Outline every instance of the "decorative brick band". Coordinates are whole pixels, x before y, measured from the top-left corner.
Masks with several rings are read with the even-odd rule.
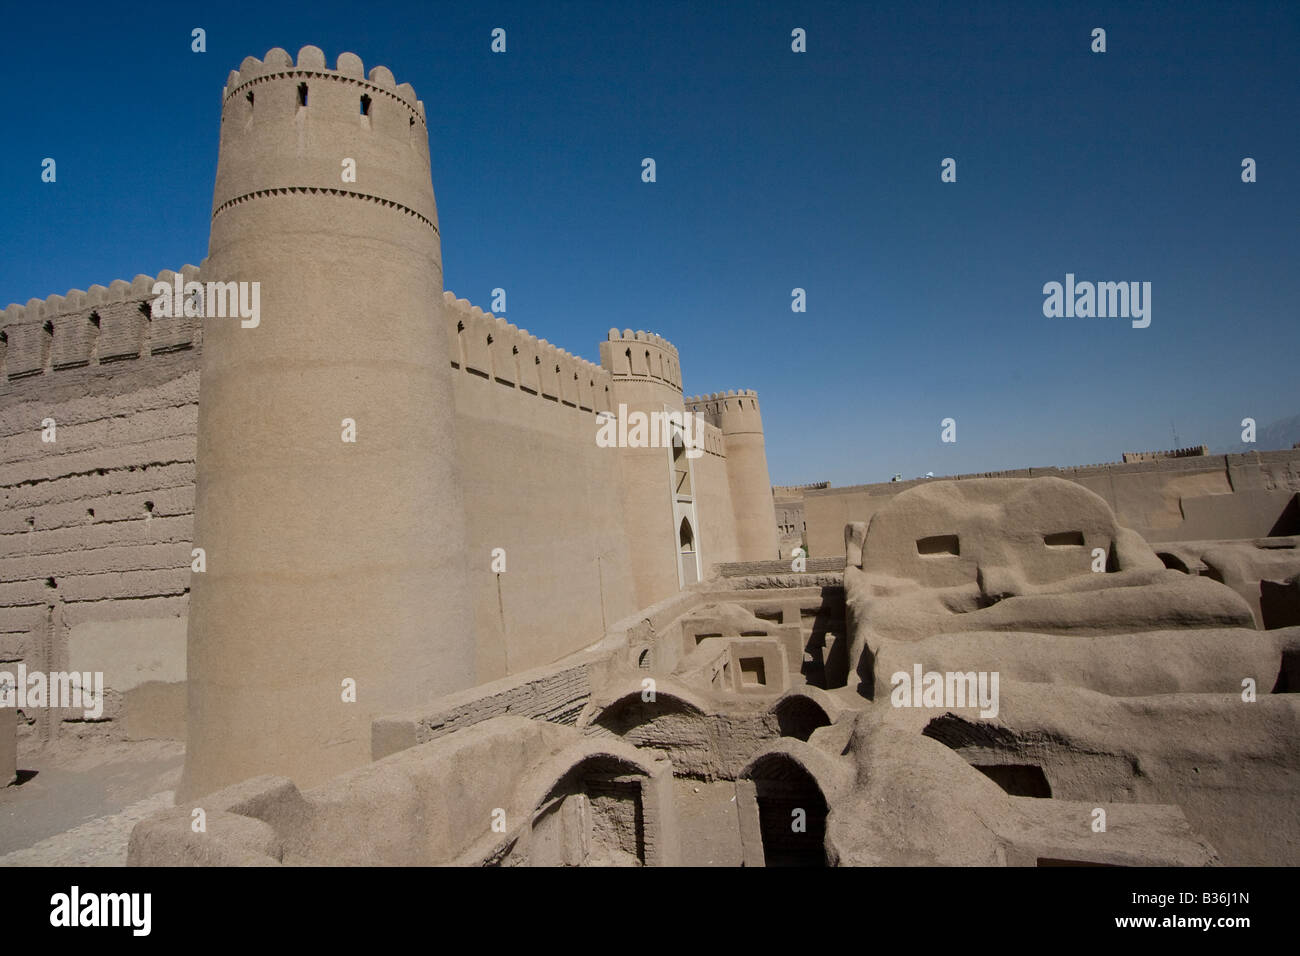
[[[232,206],[257,198],[263,198],[276,195],[303,194],[309,193],[313,195],[322,194],[354,198],[376,203],[398,210],[417,219],[438,233],[437,225],[415,210],[400,203],[369,194],[342,189],[323,187],[290,186],[258,190],[235,197],[223,203],[214,210],[212,216],[214,220],[222,212]]]

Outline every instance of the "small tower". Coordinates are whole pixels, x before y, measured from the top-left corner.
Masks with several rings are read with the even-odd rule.
[[[654,447],[620,448],[625,525],[629,541],[634,543],[630,551],[637,607],[646,607],[667,597],[699,578],[699,535],[694,500],[689,483],[690,459],[657,441]],[[684,412],[678,350],[662,336],[641,331],[610,329],[606,341],[600,343],[601,365],[611,373],[613,381],[614,412],[657,414]]]
[[[244,61],[224,89],[220,147],[205,281],[259,283],[260,324],[245,328],[238,319],[204,317],[194,545],[206,551],[206,572],[193,574],[188,640],[188,744],[181,796],[196,796],[257,774],[276,772],[308,787],[370,759],[370,720],[473,684],[474,646],[466,589],[465,523],[457,459],[447,340],[439,320],[443,305],[440,245],[424,105],[383,66],[365,73],[360,58],[344,52],[330,70],[320,49],[307,45],[294,60],[281,48]],[[355,441],[346,441],[346,420],[354,424]]]
[[[740,561],[776,560],[780,556],[774,500],[767,466],[763,428],[756,392],[752,390],[730,391],[701,397],[688,404],[688,410],[705,416],[705,420],[719,427],[725,438],[728,480],[735,519],[737,549]]]

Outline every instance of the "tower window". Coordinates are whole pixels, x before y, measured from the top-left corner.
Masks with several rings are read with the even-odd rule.
[[[254,106],[254,95],[253,91],[249,91],[246,95],[246,99],[249,105],[250,109]]]
[[[364,116],[369,116],[371,107],[372,100],[370,96],[363,94],[360,98],[360,113]]]
[[[308,85],[305,83],[300,83],[297,89],[298,95],[298,105],[301,107],[306,107],[308,103]]]

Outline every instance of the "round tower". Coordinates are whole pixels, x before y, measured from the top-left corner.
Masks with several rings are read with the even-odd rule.
[[[774,501],[766,459],[764,434],[757,394],[752,390],[732,390],[699,398],[689,406],[689,410],[705,415],[706,419],[720,428],[725,439],[728,480],[735,515],[737,548],[740,561],[777,560],[780,556]]]
[[[218,167],[204,282],[240,283],[260,309],[256,321],[214,317],[211,286],[203,324],[194,546],[205,550],[206,570],[192,575],[188,639],[188,743],[181,795],[196,796],[257,774],[280,773],[307,787],[370,759],[370,720],[473,684],[474,644],[466,592],[465,522],[457,460],[447,339],[440,323],[443,277],[424,108],[409,84],[398,85],[384,66],[365,73],[359,57],[344,52],[330,70],[320,49],[307,45],[294,60],[278,47],[231,73],[224,91]]]
[[[631,561],[638,608],[649,606],[677,592],[682,585],[690,583],[699,575],[694,547],[699,532],[688,478],[684,484],[681,473],[689,474],[690,465],[684,455],[676,455],[659,440],[650,447],[627,447],[619,450],[623,488],[625,527],[632,546]],[[610,329],[606,340],[600,343],[601,365],[611,373],[613,411],[621,417],[684,412],[678,349],[661,336],[641,331]],[[687,522],[690,551],[684,565],[682,555],[682,520]]]

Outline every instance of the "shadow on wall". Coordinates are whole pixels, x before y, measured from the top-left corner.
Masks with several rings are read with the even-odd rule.
[[[1300,534],[1300,495],[1295,495],[1290,500],[1268,533],[1268,537],[1279,536],[1287,536]]]
[[[1280,582],[1264,580],[1260,582],[1260,604],[1263,627],[1269,630],[1300,625],[1300,576],[1285,582]]]
[[[776,716],[781,737],[790,737],[803,741],[808,741],[814,731],[821,727],[830,725],[831,721],[823,708],[809,697],[797,694],[783,697],[773,708],[773,712]]]

